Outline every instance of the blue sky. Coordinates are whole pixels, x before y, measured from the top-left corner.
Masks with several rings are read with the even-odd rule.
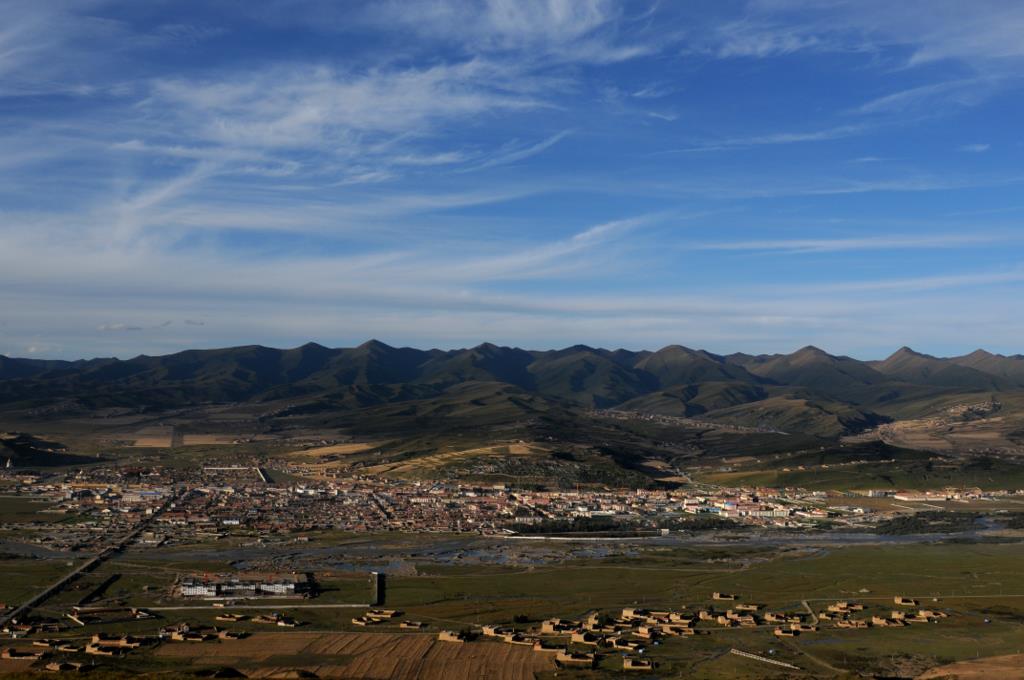
[[[1024,5],[1014,0],[769,0],[618,3],[610,0],[434,0],[421,2],[0,0],[0,353],[17,356],[121,356],[250,343],[352,345],[372,337],[397,345],[460,347],[487,341],[539,349],[579,344],[650,349],[676,343],[718,351],[784,352],[809,344],[863,358],[883,357],[903,344],[944,356],[983,348],[1006,353],[1024,352],[1024,135]]]

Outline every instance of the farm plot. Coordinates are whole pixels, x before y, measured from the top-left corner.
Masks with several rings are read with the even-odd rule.
[[[123,435],[117,435],[116,438],[131,441],[131,448],[166,448],[172,446],[173,431],[173,427],[152,427],[138,430],[132,433],[127,433]]]
[[[224,665],[236,667],[251,677],[270,677],[297,670],[314,673],[319,677],[365,678],[375,680],[403,680],[417,678],[429,680],[453,680],[484,677],[500,680],[525,680],[534,678],[536,673],[555,669],[550,655],[535,653],[529,648],[486,641],[462,644],[439,642],[434,635],[414,634],[341,633],[257,633],[246,639],[198,646],[166,644],[156,651],[157,656],[179,660],[194,665]]]
[[[366,473],[401,477],[414,476],[436,470],[454,464],[481,458],[526,457],[540,455],[546,452],[542,449],[528,444],[515,443],[513,444],[489,446],[463,450],[441,452],[408,460],[385,463],[364,468]]]
[[[5,659],[0,662],[0,675],[13,674],[24,674],[29,673],[37,662],[30,659]]]
[[[241,435],[205,434],[194,434],[188,433],[183,435],[183,445],[188,446],[203,446],[230,445],[242,437]],[[251,440],[255,437],[249,437]]]
[[[384,442],[360,442],[356,443],[344,443],[310,448],[292,451],[286,454],[287,457],[318,459],[326,457],[361,453],[373,450],[384,444]]]

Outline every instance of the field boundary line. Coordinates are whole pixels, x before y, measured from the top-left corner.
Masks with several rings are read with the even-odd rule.
[[[772,659],[734,648],[729,651],[732,654],[751,659],[774,665],[794,670],[803,670],[798,666],[777,660]]]

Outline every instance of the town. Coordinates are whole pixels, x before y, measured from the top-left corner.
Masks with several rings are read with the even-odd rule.
[[[512,663],[543,677],[547,671],[664,672],[706,644],[742,664],[789,672],[822,665],[811,652],[820,631],[869,639],[909,633],[926,640],[933,626],[960,631],[992,621],[971,608],[989,598],[1006,576],[987,584],[985,594],[920,589],[898,573],[929,544],[1016,540],[1024,492],[960,486],[927,489],[884,487],[832,490],[715,484],[699,471],[670,483],[628,488],[603,484],[545,485],[406,478],[356,469],[333,475],[296,457],[243,454],[187,466],[129,457],[114,464],[1,469],[3,500],[13,512],[0,529],[9,562],[22,567],[0,611],[0,628],[10,641],[0,657],[0,668],[78,672],[97,665],[152,670],[166,658],[225,658],[254,672],[271,658],[264,649],[298,650],[305,640],[316,640],[316,648],[365,650],[379,664],[392,644],[417,659],[440,653],[459,659],[492,658],[481,669]],[[751,589],[742,575],[820,559],[848,543],[864,543],[860,559],[874,560],[890,538],[907,549],[865,585],[862,569],[847,575],[847,587],[835,587],[828,567],[813,566],[813,578],[829,580],[813,588],[783,571],[758,577]],[[503,607],[493,610],[494,585],[534,576],[551,579],[555,599],[522,597],[548,587],[536,581],[498,597]],[[561,574],[573,571],[596,595],[563,586]],[[714,473],[750,459],[737,456],[719,461]],[[649,572],[660,574],[651,586],[631,575]],[[722,579],[712,593],[704,583],[707,578]],[[599,573],[597,582],[585,582],[587,571]]]
[[[56,519],[73,514],[79,521],[50,532],[44,526],[24,527],[24,538],[60,549],[84,550],[94,543],[95,536],[133,528],[145,519],[154,519],[137,538],[139,544],[155,546],[234,535],[267,535],[329,529],[357,532],[395,531],[472,533],[509,535],[554,532],[577,529],[663,532],[698,527],[702,519],[717,518],[723,521],[715,527],[742,526],[785,529],[822,527],[862,529],[886,518],[952,503],[962,504],[1024,498],[1021,490],[983,491],[975,487],[922,491],[887,489],[835,492],[769,488],[727,488],[698,483],[674,489],[627,489],[525,490],[506,485],[477,485],[457,482],[411,481],[371,476],[331,479],[304,478],[278,485],[262,465],[211,467],[190,471],[160,467],[136,468],[97,467],[47,474],[19,471],[0,471],[0,478],[7,477],[9,494],[53,504],[45,511]],[[857,498],[892,500],[884,509],[858,504]],[[921,507],[904,506],[896,501],[919,503]],[[167,504],[164,512],[153,518],[155,510]]]

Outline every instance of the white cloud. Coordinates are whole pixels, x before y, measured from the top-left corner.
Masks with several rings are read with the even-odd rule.
[[[141,49],[150,49],[179,44],[194,45],[221,35],[225,31],[218,27],[179,23],[156,26],[151,33],[137,32],[126,22],[104,16],[104,11],[117,4],[112,0],[3,0],[0,27],[0,96],[13,96],[61,94],[83,97],[124,94],[126,86],[112,79],[109,72],[115,64],[119,74],[131,63],[121,60],[126,53]]]
[[[775,133],[743,137],[737,137],[718,140],[683,148],[666,150],[658,153],[662,154],[673,153],[693,153],[742,149],[763,146],[769,146],[826,141],[846,138],[863,134],[872,128],[865,124],[849,124],[819,130]]]
[[[550,148],[566,137],[572,134],[572,130],[564,130],[534,144],[523,146],[516,141],[507,143],[498,149],[488,158],[477,164],[463,169],[464,172],[475,171],[518,162],[539,154]]]
[[[361,73],[340,73],[329,67],[276,68],[266,72],[231,74],[218,79],[202,81],[164,79],[156,81],[149,105],[170,110],[178,117],[178,128],[185,136],[234,147],[265,149],[277,147],[299,149],[316,148],[343,152],[359,144],[362,133],[398,134],[420,129],[440,120],[455,120],[495,110],[521,110],[539,107],[543,103],[522,90],[525,81],[494,64],[475,60],[456,64]]]
[[[931,276],[896,279],[884,279],[865,281],[831,283],[820,286],[820,290],[825,293],[856,293],[889,291],[908,292],[971,288],[1008,283],[1018,283],[1024,281],[1024,269],[1020,267],[1014,270],[1005,271],[961,274],[947,273]]]
[[[16,81],[17,85],[28,91],[43,91],[47,89],[65,89],[70,85],[66,83],[53,88],[54,81],[63,75],[54,64],[49,63],[47,57],[59,50],[67,49],[76,39],[107,33],[114,27],[110,24],[86,17],[74,17],[70,10],[74,7],[73,3],[62,0],[44,3],[18,0],[8,0],[3,7],[4,20],[0,32],[0,76]],[[96,2],[84,0],[79,7],[85,11],[96,6]],[[29,71],[37,68],[42,70],[29,75]],[[43,87],[47,80],[51,88]]]
[[[103,332],[139,331],[144,329],[140,326],[133,325],[122,323],[106,323],[98,326],[96,330]]]
[[[464,171],[478,170],[520,161],[543,152],[572,133],[567,129],[532,144],[507,143],[491,149],[463,144],[461,149],[443,148],[443,139],[453,125],[478,125],[480,117],[524,114],[554,106],[548,99],[563,80],[538,75],[515,62],[475,59],[418,67],[382,67],[357,71],[324,66],[290,65],[255,71],[227,71],[204,79],[160,78],[152,82],[150,95],[138,108],[147,115],[147,136],[173,141],[157,143],[136,138],[122,139],[112,148],[149,156],[217,162],[220,173],[296,179],[297,183],[339,187],[390,182],[446,164]]]
[[[653,221],[653,216],[642,216],[599,224],[561,240],[503,255],[474,258],[468,258],[466,262],[451,262],[444,267],[444,271],[432,275],[428,272],[420,272],[424,280],[436,280],[440,277],[450,281],[467,282],[488,280],[531,279],[555,277],[577,265],[573,258],[611,242],[629,232]]]
[[[633,91],[630,94],[630,96],[641,99],[659,99],[673,94],[676,90],[675,88],[664,84],[657,83],[653,83]]]
[[[436,0],[423,3],[391,2],[375,3],[364,19],[378,26],[399,27],[415,32],[422,38],[454,44],[473,54],[499,54],[515,52],[526,58],[548,63],[584,62],[601,64],[623,61],[650,54],[658,48],[649,41],[623,40],[618,31],[623,18],[618,3],[611,0],[468,0]]]
[[[930,192],[1019,183],[1022,178],[976,172],[959,176],[940,168],[852,166],[839,159],[854,178],[832,176],[824,163],[807,173],[783,163],[766,169],[723,157],[657,162],[639,148],[664,148],[686,126],[653,124],[685,115],[695,137],[703,119],[698,96],[660,99],[702,87],[687,78],[707,60],[664,50],[703,28],[674,22],[671,3],[626,7],[609,0],[437,1],[409,3],[260,3],[246,11],[289,13],[326,43],[375,26],[380,32],[352,50],[321,50],[298,59],[269,51],[260,63],[226,53],[206,64],[151,66],[156,60],[133,58],[154,45],[216,40],[224,30],[196,20],[135,33],[132,24],[85,17],[99,2],[6,3],[0,41],[0,93],[69,92],[88,99],[3,119],[24,139],[0,138],[0,193],[12,206],[0,214],[0,307],[13,312],[4,345],[121,352],[145,342],[168,349],[213,343],[387,335],[415,341],[489,339],[535,346],[556,339],[653,345],[660,341],[748,342],[755,350],[821,332],[843,349],[876,320],[891,324],[890,338],[947,313],[927,292],[951,299],[963,289],[987,286],[986,295],[1012,309],[1016,271],[961,272],[894,280],[834,271],[800,290],[703,284],[685,259],[664,216],[619,220],[614,217],[674,206],[696,211],[717,200],[741,210],[763,207],[768,218],[813,222],[825,197],[885,192]],[[801,3],[765,0],[725,19],[695,51],[734,61],[727,68],[761,69],[738,61],[828,50],[860,51],[887,75],[870,100],[838,125],[810,109],[804,121],[766,134],[746,119],[720,122],[739,132],[715,140],[718,118],[708,124],[708,139],[681,151],[712,151],[822,142],[875,133],[897,118],[925,118],[941,106],[972,106],[1017,80],[1006,63],[1016,47],[978,44],[964,36],[992,36],[996,3],[981,1],[977,15],[943,4],[961,28],[874,2]],[[748,229],[740,242],[698,244],[702,260],[745,249],[778,254],[951,248],[985,243],[985,224],[952,235],[790,239],[754,238]],[[997,325],[988,303],[966,306],[965,319],[997,335],[1022,330],[1014,318]],[[574,167],[545,172],[537,160],[566,150],[571,127]],[[765,199],[818,196],[783,214]],[[917,68],[946,58],[970,63],[952,68]],[[613,90],[616,102],[595,108],[590,98]],[[871,151],[883,153],[885,140],[871,139]],[[658,53],[641,64],[617,63]],[[325,14],[337,24],[316,26]],[[930,329],[951,338],[956,329]],[[501,173],[468,173],[501,166]],[[580,215],[598,226],[579,226]]]
[[[842,49],[853,47],[876,51],[883,48],[901,48],[905,50],[905,62],[912,66],[949,59],[966,61],[986,70],[1001,67],[998,62],[1024,57],[1024,45],[1019,37],[1024,30],[1024,6],[1014,0],[907,0],[897,3],[879,0],[751,0],[750,10],[763,20],[782,22],[815,36],[828,38],[827,43]]]
[[[957,248],[966,246],[991,244],[1001,242],[1019,242],[1023,239],[998,235],[970,233],[965,234],[892,235],[846,238],[816,238],[760,240],[747,240],[692,244],[686,247],[702,250],[733,251],[764,251],[800,254],[856,251],[863,250],[916,249]]]
[[[744,57],[761,58],[781,56],[809,49],[821,48],[825,45],[823,38],[807,28],[799,25],[786,25],[763,20],[756,20],[748,17],[740,20],[729,21],[716,25],[711,35],[701,36],[697,51],[710,52],[720,58],[731,58]]]
[[[396,165],[427,166],[448,165],[462,163],[470,159],[471,155],[465,152],[457,151],[448,151],[429,154],[408,154],[396,156],[390,159],[390,162]]]
[[[646,113],[650,117],[669,122],[672,122],[678,119],[678,115],[673,113],[667,113],[654,111],[650,111]]]
[[[969,78],[923,85],[882,96],[865,103],[859,107],[858,112],[866,114],[920,112],[933,112],[937,109],[945,109],[952,106],[961,107],[975,106],[985,100],[995,92],[999,81],[995,79]]]
[[[987,143],[974,143],[960,146],[959,150],[966,152],[973,153],[982,153],[988,151],[991,147],[991,145]]]
[[[869,179],[830,177],[773,180],[762,175],[742,177],[714,177],[696,180],[690,179],[673,182],[652,182],[644,188],[652,195],[676,195],[683,194],[710,197],[718,200],[810,196],[835,196],[880,193],[909,193],[949,191],[985,187],[1007,187],[1024,183],[1024,176],[1011,176],[1003,175],[985,176],[978,174],[972,176],[955,175],[935,176],[926,175],[898,175]]]

